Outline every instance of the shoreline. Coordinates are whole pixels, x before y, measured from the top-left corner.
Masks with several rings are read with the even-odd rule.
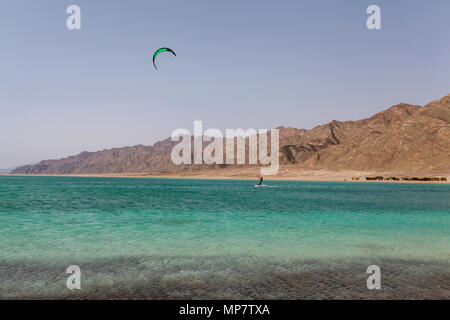
[[[108,174],[0,174],[0,177],[6,176],[7,177],[67,177],[90,178],[136,178],[159,179],[166,179],[211,180],[236,180],[257,181],[259,177],[255,176],[236,176],[201,174],[160,174],[138,173],[112,173]],[[296,181],[319,182],[341,182],[364,183],[386,183],[433,184],[450,184],[450,181],[399,181],[361,180],[357,181],[351,180],[351,177],[346,178],[339,176],[332,176],[328,177],[324,176],[306,175],[300,176],[282,176],[264,177],[264,181]]]

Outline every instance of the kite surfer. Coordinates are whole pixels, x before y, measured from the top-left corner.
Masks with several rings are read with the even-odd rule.
[[[263,179],[262,175],[259,179],[258,187],[259,186],[261,186]]]

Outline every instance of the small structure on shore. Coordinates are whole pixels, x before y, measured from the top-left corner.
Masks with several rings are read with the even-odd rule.
[[[367,181],[411,181],[432,182],[446,182],[448,178],[442,177],[425,177],[421,176],[415,177],[405,176],[407,177],[397,177],[393,176],[389,177],[379,176],[366,176],[365,179]],[[351,181],[358,181],[361,179],[358,177],[352,177]]]
[[[447,178],[443,177],[402,177],[401,180],[404,181],[430,181],[439,182],[443,182],[447,181]]]
[[[384,180],[384,177],[382,176],[367,176],[366,179],[366,181],[380,181]]]

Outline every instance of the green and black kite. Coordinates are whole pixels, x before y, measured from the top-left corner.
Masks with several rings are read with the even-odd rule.
[[[172,53],[176,58],[176,55],[174,51],[172,49],[164,47],[165,48],[161,48],[156,51],[153,56],[153,64],[156,70],[158,70],[157,66],[156,68],[155,60],[158,55],[163,52],[168,52]]]

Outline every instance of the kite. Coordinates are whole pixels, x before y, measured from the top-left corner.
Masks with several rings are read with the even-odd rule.
[[[163,52],[167,52],[165,51],[172,53],[176,58],[176,55],[175,53],[172,49],[168,48],[164,48],[166,47],[162,48],[161,48],[156,51],[153,56],[153,64],[156,70],[158,70],[157,66],[156,68],[155,60],[157,56],[158,55]]]

